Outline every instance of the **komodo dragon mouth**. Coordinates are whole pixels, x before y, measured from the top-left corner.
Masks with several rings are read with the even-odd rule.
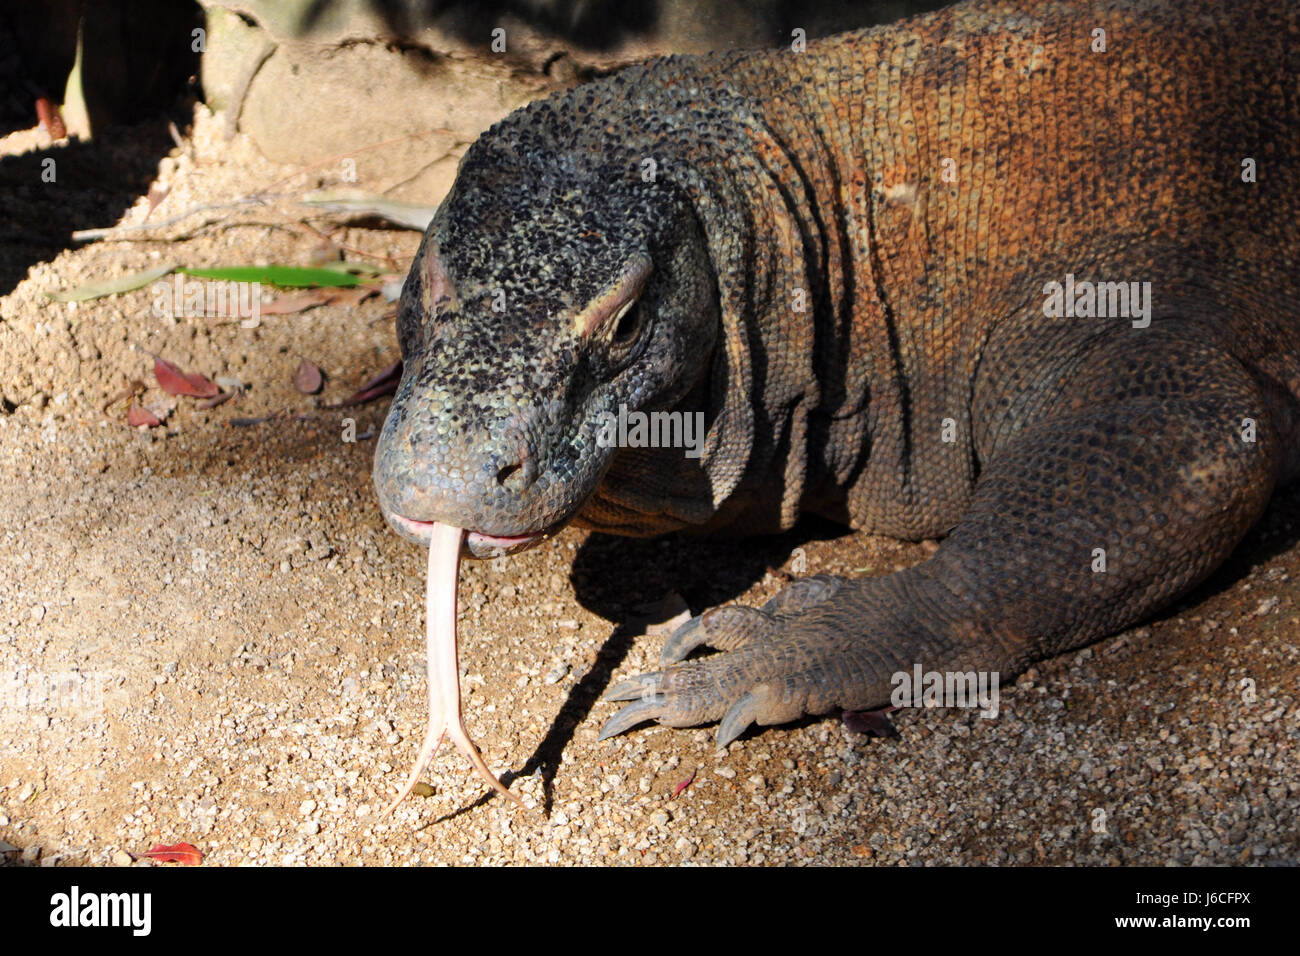
[[[557,533],[563,528],[564,522],[546,531],[512,536],[493,535],[472,531],[466,533],[462,550],[476,558],[489,559],[517,553],[529,549]],[[383,513],[390,526],[405,538],[424,547],[429,548],[436,522],[411,519],[385,509]]]

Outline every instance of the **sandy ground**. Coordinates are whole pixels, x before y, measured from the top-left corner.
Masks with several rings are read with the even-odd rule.
[[[335,250],[299,224],[308,220],[338,243],[407,264],[419,236],[380,228],[336,229],[289,203],[229,209],[148,234],[58,251],[58,229],[141,221],[151,180],[171,188],[151,221],[262,191],[284,193],[334,184],[333,171],[272,168],[239,138],[226,144],[201,106],[192,140],[169,151],[161,127],[122,132],[90,147],[59,151],[60,191],[39,182],[39,155],[3,156],[9,204],[0,256],[0,611],[0,859],[11,863],[126,864],[156,843],[194,843],[209,865],[483,863],[1297,863],[1300,840],[1296,691],[1300,665],[1300,490],[1282,494],[1227,568],[1159,621],[1042,665],[1003,690],[997,719],[949,709],[899,713],[897,739],[861,737],[833,717],[749,732],[722,754],[713,749],[713,729],[642,728],[603,744],[594,736],[617,706],[597,699],[613,680],[654,668],[662,638],[645,632],[648,612],[678,594],[696,611],[727,600],[763,601],[791,570],[884,573],[922,558],[926,547],[852,536],[816,523],[773,539],[628,541],[568,531],[534,552],[465,568],[461,584],[465,717],[488,762],[536,810],[524,814],[487,792],[456,753],[442,753],[424,779],[430,785],[383,823],[370,818],[400,786],[420,741],[424,717],[423,554],[385,529],[368,476],[386,401],[348,410],[328,408],[398,356],[389,307],[381,301],[264,318],[259,328],[153,315],[149,289],[77,305],[53,302],[44,293],[172,262],[201,267],[264,261],[303,265]],[[181,398],[161,428],[129,429],[122,404],[100,407],[133,378],[149,384],[146,404],[164,404],[147,349],[202,374],[238,377],[248,389],[242,399],[205,412]],[[329,376],[320,396],[296,393],[291,375],[305,356]],[[280,413],[274,422],[240,428],[232,420]],[[345,418],[354,418],[358,441],[345,442]]]

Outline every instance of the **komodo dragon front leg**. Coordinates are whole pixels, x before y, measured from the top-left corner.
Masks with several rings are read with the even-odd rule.
[[[618,734],[645,720],[686,727],[720,719],[716,741],[723,747],[755,722],[768,725],[837,709],[866,710],[889,704],[894,673],[923,669],[1017,673],[1034,661],[1081,646],[1140,620],[1201,580],[1223,560],[1263,511],[1278,477],[1278,418],[1250,373],[1227,353],[1176,326],[1123,332],[1087,355],[1072,378],[1040,394],[1035,410],[1020,422],[1000,421],[990,430],[1005,436],[991,449],[964,516],[931,558],[905,571],[867,579],[810,578],[762,610],[725,608],[692,620],[666,642],[662,671],[624,681],[609,692],[608,699],[635,700],[605,724],[601,737]],[[701,660],[681,660],[700,644],[729,649]],[[1256,423],[1256,435],[1242,425],[1247,418]]]

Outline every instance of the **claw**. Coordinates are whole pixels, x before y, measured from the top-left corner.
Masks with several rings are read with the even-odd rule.
[[[746,693],[729,708],[719,725],[716,734],[716,744],[719,749],[724,749],[756,720],[759,707],[758,701],[753,693]]]
[[[598,735],[598,741],[620,734],[645,721],[657,719],[663,711],[665,700],[663,695],[657,694],[652,697],[643,698],[628,705],[621,710],[604,725]]]
[[[659,695],[662,683],[663,671],[658,671],[645,674],[622,681],[607,691],[602,699],[606,701],[631,701]]]
[[[696,616],[682,624],[667,638],[661,652],[660,663],[661,667],[667,667],[683,660],[696,648],[705,643],[705,632],[701,626],[702,616]]]

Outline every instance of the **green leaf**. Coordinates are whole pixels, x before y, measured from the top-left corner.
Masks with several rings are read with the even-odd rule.
[[[62,302],[91,300],[141,288],[167,275],[176,269],[175,264],[169,264],[140,273],[133,274],[106,282],[89,284],[59,291],[45,293],[49,298]]]
[[[306,268],[269,265],[265,266],[243,266],[209,269],[180,269],[183,274],[205,279],[257,283],[285,288],[300,288],[316,286],[329,287],[352,287],[361,283],[357,275],[326,268]]]
[[[347,261],[334,261],[325,264],[320,267],[328,270],[358,275],[373,276],[382,274],[385,270],[370,263]]]

